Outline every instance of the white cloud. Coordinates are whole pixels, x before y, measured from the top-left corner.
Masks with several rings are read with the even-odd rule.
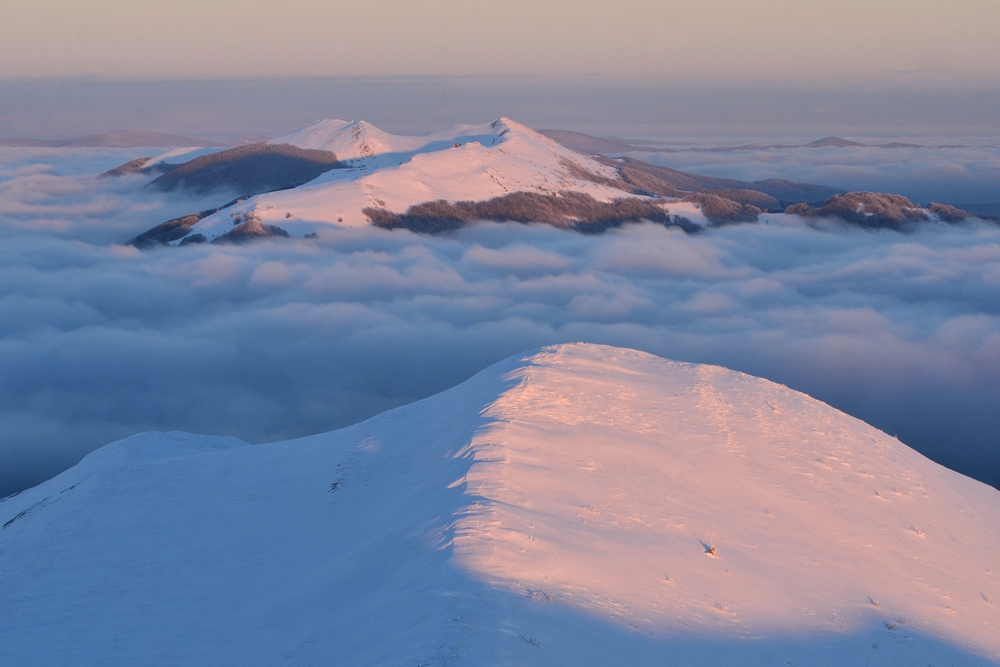
[[[530,246],[514,246],[498,249],[490,249],[474,243],[465,253],[463,257],[465,261],[502,272],[521,276],[542,273],[549,273],[565,269],[568,265],[566,259],[558,253]]]
[[[821,184],[849,190],[861,190],[899,193],[924,204],[934,201],[949,203],[994,203],[1000,200],[1000,148],[995,137],[940,137],[912,139],[909,143],[968,146],[964,148],[897,148],[857,147],[814,149],[803,148],[709,152],[684,152],[636,156],[657,164],[700,174],[751,181],[778,178],[807,183]],[[862,138],[858,141],[869,144],[887,143],[896,139]],[[794,143],[813,139],[802,137],[784,141]]]
[[[483,224],[443,238],[369,228],[332,230],[315,241],[264,242],[242,246],[193,246],[140,253],[113,243],[208,202],[161,200],[136,191],[136,184],[95,180],[85,175],[136,157],[119,151],[80,165],[73,156],[44,169],[22,169],[27,158],[0,158],[0,198],[64,209],[62,229],[34,225],[52,212],[26,210],[0,221],[0,494],[52,474],[106,441],[148,428],[231,434],[253,442],[289,437],[335,428],[452,386],[499,358],[537,345],[582,340],[634,347],[677,359],[721,364],[773,379],[809,393],[893,433],[937,459],[998,485],[1000,373],[1000,226],[930,227],[911,234],[814,229],[795,223],[731,226],[691,237],[656,225],[632,226],[600,236],[585,236],[541,226]],[[90,215],[106,199],[116,204]]]

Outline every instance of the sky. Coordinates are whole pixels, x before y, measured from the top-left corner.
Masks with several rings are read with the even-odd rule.
[[[567,0],[486,2],[482,0],[372,0],[365,2],[226,0],[94,0],[84,3],[61,0],[3,0],[4,38],[0,43],[0,79],[88,76],[143,79],[515,75],[602,75],[619,79],[813,84],[878,82],[969,87],[996,86],[1000,81],[1000,5],[993,0],[766,0],[750,3],[737,0],[626,0],[618,2]]]
[[[712,84],[677,84],[606,80],[593,77],[478,77],[233,79],[204,81],[119,81],[88,79],[53,79],[0,82],[0,139],[23,137],[59,139],[118,129],[150,130],[229,140],[251,137],[275,137],[323,118],[362,119],[392,133],[425,134],[459,123],[486,123],[504,115],[530,127],[578,130],[594,135],[693,141],[708,146],[737,145],[743,142],[803,142],[834,135],[866,142],[876,139],[948,143],[1000,143],[1000,89],[928,91],[913,88],[871,84],[810,89],[790,85]]]
[[[217,0],[131,1],[0,0],[4,31],[0,46],[0,137],[70,138],[107,130],[140,129],[233,139],[248,136],[275,136],[320,118],[365,119],[393,133],[427,133],[455,123],[487,122],[504,115],[528,125],[634,137],[705,135],[756,137],[862,135],[1000,136],[1000,4],[992,0],[829,1],[633,0],[614,2],[436,0],[349,2],[313,0],[290,2]]]

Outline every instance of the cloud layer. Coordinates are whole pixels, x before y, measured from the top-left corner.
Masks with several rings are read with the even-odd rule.
[[[948,148],[899,148],[857,147],[817,149],[799,148],[713,152],[685,152],[639,156],[656,164],[701,174],[752,181],[774,178],[827,185],[848,190],[864,190],[902,194],[914,201],[926,204],[932,201],[947,203],[1000,203],[1000,146],[995,138],[942,138],[918,139],[912,143],[928,144],[932,141],[966,147]],[[864,143],[888,142],[888,139],[872,140],[865,139]]]
[[[231,434],[255,443],[332,429],[450,387],[504,356],[551,342],[586,341],[628,346],[676,359],[720,364],[787,384],[872,423],[948,466],[1000,486],[1000,417],[994,407],[1000,402],[1000,227],[982,224],[955,228],[929,226],[914,234],[860,232],[836,227],[818,230],[776,216],[756,225],[731,226],[693,237],[656,225],[636,225],[593,238],[542,226],[482,224],[443,238],[374,229],[331,230],[318,239],[141,252],[115,244],[163,220],[214,202],[176,201],[137,192],[141,181],[94,180],[92,175],[137,155],[122,151],[63,153],[7,151],[0,161],[0,496],[39,482],[107,441],[149,429]]]

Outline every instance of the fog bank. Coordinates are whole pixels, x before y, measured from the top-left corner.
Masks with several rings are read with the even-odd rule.
[[[0,157],[0,496],[37,483],[112,439],[148,429],[230,434],[255,443],[333,429],[452,386],[497,360],[522,350],[555,342],[584,341],[633,347],[674,359],[720,364],[787,384],[872,423],[948,466],[1000,486],[1000,385],[1000,227],[984,224],[950,228],[929,226],[914,234],[864,232],[837,227],[814,229],[779,216],[692,236],[654,224],[635,225],[594,237],[541,226],[484,223],[441,238],[371,228],[328,231],[316,240],[140,251],[116,244],[162,220],[221,201],[175,199],[139,190],[142,179],[96,179],[92,175],[137,156],[128,151],[54,152],[10,149]]]

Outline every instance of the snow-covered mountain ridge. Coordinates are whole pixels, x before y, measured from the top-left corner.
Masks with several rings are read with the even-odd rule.
[[[334,227],[373,225],[433,233],[445,231],[483,220],[543,223],[594,234],[629,222],[650,221],[695,232],[708,226],[759,221],[762,211],[785,219],[779,211],[814,218],[834,218],[860,227],[901,229],[923,221],[947,224],[964,221],[970,214],[953,207],[931,204],[928,210],[895,195],[872,193],[846,193],[832,188],[772,179],[753,183],[699,176],[629,158],[584,155],[508,118],[501,118],[486,125],[459,125],[422,137],[389,134],[364,121],[323,120],[269,141],[198,156],[180,165],[166,162],[173,153],[123,165],[103,175],[166,172],[147,185],[165,191],[181,189],[197,193],[220,192],[219,197],[241,195],[221,206],[164,222],[128,241],[138,247],[206,242],[231,242],[269,236],[304,238]],[[860,198],[869,204],[861,210],[848,209],[844,202]],[[793,197],[791,209],[780,197]],[[810,197],[822,197],[827,204],[822,206]]]
[[[356,226],[370,224],[363,210],[371,206],[401,213],[414,204],[443,199],[449,201],[485,200],[515,192],[554,193],[569,191],[587,193],[601,202],[630,195],[630,187],[621,179],[616,169],[565,147],[519,123],[503,118],[488,124],[455,126],[424,137],[391,135],[363,121],[324,120],[269,141],[272,145],[288,144],[304,149],[330,151],[349,166],[344,169],[333,169],[305,185],[292,189],[256,195],[198,221],[189,231],[189,235],[201,234],[208,242],[232,230],[234,219],[251,217],[260,224],[279,226],[297,238],[329,226]]]
[[[506,359],[449,391],[338,431],[287,442],[250,446],[232,439],[180,434],[144,434],[107,446],[51,481],[0,503],[0,655],[6,664],[418,664],[926,664],[995,664],[1000,661],[999,492],[937,465],[885,434],[796,391],[722,368],[672,362],[631,350],[580,344],[551,347]]]

